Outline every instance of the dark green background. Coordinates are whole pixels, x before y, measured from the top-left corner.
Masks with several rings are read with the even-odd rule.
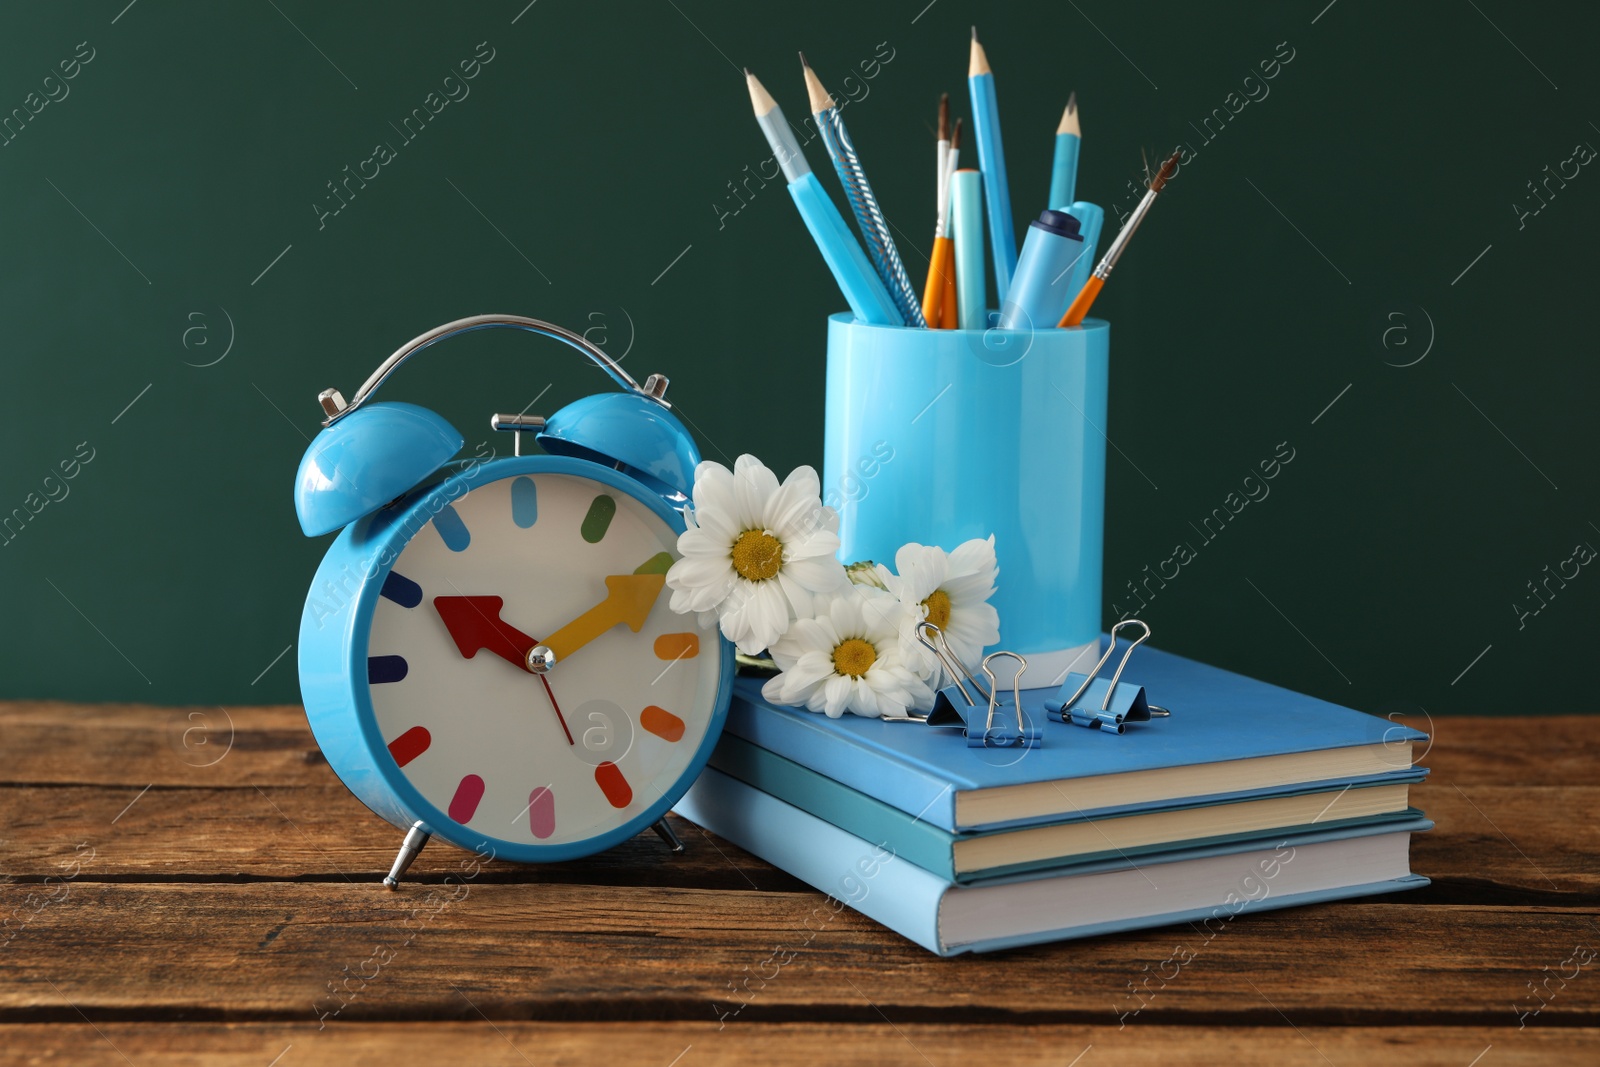
[[[16,507],[84,440],[96,457],[0,554],[5,617],[0,696],[204,704],[296,701],[294,653],[262,672],[295,637],[302,592],[326,543],[301,536],[290,503],[291,480],[329,384],[351,393],[388,351],[436,323],[482,311],[518,312],[590,329],[638,376],[661,370],[710,459],[752,452],[780,471],[821,458],[824,315],[843,306],[783,189],[761,188],[735,216],[727,185],[768,157],[735,64],[755,68],[793,117],[805,113],[797,47],[849,106],[844,113],[916,277],[931,228],[932,109],[942,89],[966,112],[967,25],[976,18],[997,73],[1017,219],[1044,207],[1053,130],[1068,90],[1078,90],[1086,133],[1078,195],[1112,205],[1138,176],[1140,155],[1187,141],[1199,152],[1171,187],[1096,309],[1114,323],[1105,606],[1187,540],[1200,552],[1142,611],[1163,647],[1376,712],[1589,712],[1599,575],[1581,574],[1520,625],[1514,602],[1585,540],[1596,544],[1592,256],[1600,182],[1587,168],[1521,229],[1513,201],[1580,141],[1600,144],[1592,45],[1598,20],[1569,6],[1535,16],[1503,0],[1395,5],[1353,0],[1214,5],[893,3],[538,0],[486,4],[106,3],[12,6],[0,44],[0,113],[10,112],[83,40],[97,55],[0,155],[0,248],[5,336],[0,512]],[[550,410],[605,384],[567,349],[521,335],[475,335],[428,354],[384,392],[437,407],[477,445],[493,410]],[[313,207],[345,165],[353,166],[484,40],[494,61],[324,229]],[[1285,440],[1297,458],[1208,546],[1191,530]],[[1192,129],[1283,43],[1295,57],[1209,145]],[[856,65],[890,49],[894,57],[866,81]]]

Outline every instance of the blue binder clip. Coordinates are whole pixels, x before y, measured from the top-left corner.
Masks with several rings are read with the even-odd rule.
[[[1129,619],[1118,623],[1112,629],[1107,650],[1088,675],[1069,674],[1055,697],[1046,701],[1047,715],[1054,720],[1119,734],[1125,733],[1126,722],[1147,722],[1153,717],[1166,717],[1171,714],[1167,709],[1148,703],[1143,687],[1130,683],[1119,687],[1121,675],[1134,650],[1150,637],[1150,627],[1139,619]],[[1137,626],[1144,632],[1128,647],[1110,681],[1098,677],[1115,649],[1118,632],[1125,626]]]
[[[1038,747],[1042,742],[1042,731],[1025,712],[1021,701],[1020,678],[1027,666],[1025,658],[1015,653],[1002,650],[985,657],[979,666],[990,683],[986,690],[953,654],[937,625],[924,621],[917,624],[917,639],[933,652],[954,681],[937,692],[933,709],[924,721],[928,726],[962,728],[968,747]],[[1010,657],[1018,662],[1009,699],[1001,692],[989,663],[998,657]]]

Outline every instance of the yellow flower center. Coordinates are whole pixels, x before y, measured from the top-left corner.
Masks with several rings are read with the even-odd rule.
[[[942,630],[948,625],[951,612],[951,602],[947,593],[941,589],[937,589],[921,602],[928,612],[926,621],[938,627]]]
[[[858,678],[864,676],[877,658],[875,647],[869,642],[860,638],[850,638],[843,641],[833,649],[833,658],[835,670],[838,674]]]
[[[732,546],[732,563],[737,573],[748,580],[761,581],[772,579],[779,573],[782,563],[782,543],[765,530],[751,529],[740,534]]]

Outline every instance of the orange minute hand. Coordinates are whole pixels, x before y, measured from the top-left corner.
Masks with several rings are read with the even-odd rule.
[[[608,592],[606,599],[549,635],[542,643],[553,652],[558,663],[618,624],[625,624],[634,632],[640,631],[664,586],[665,574],[648,574],[612,575],[604,579]]]

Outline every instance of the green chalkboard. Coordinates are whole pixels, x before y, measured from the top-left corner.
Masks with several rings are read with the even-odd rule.
[[[760,176],[769,153],[751,115],[739,68],[753,67],[794,116],[805,112],[796,48],[835,89],[914,276],[922,277],[932,220],[932,119],[940,90],[964,113],[968,26],[976,18],[996,72],[1017,218],[1044,208],[1054,127],[1068,91],[1078,91],[1085,134],[1078,195],[1124,211],[1136,194],[1142,159],[1186,143],[1188,158],[1095,310],[1113,323],[1105,619],[1137,611],[1166,648],[1365,709],[1407,715],[1594,711],[1585,669],[1596,634],[1596,365],[1590,308],[1600,177],[1593,176],[1596,13],[1534,14],[1506,3],[971,4],[951,0],[758,6],[726,0],[210,4],[107,0],[73,5],[12,5],[0,43],[0,310],[6,331],[0,411],[4,697],[198,704],[296,701],[294,642],[303,590],[326,543],[301,536],[291,506],[292,475],[319,421],[318,389],[353,389],[399,343],[445,320],[487,311],[525,313],[586,330],[638,376],[660,370],[709,459],[756,453],[777,470],[820,461],[824,317],[843,306],[782,187]],[[493,411],[550,411],[604,384],[566,348],[522,335],[478,334],[428,354],[385,391],[438,408],[477,448]]]

